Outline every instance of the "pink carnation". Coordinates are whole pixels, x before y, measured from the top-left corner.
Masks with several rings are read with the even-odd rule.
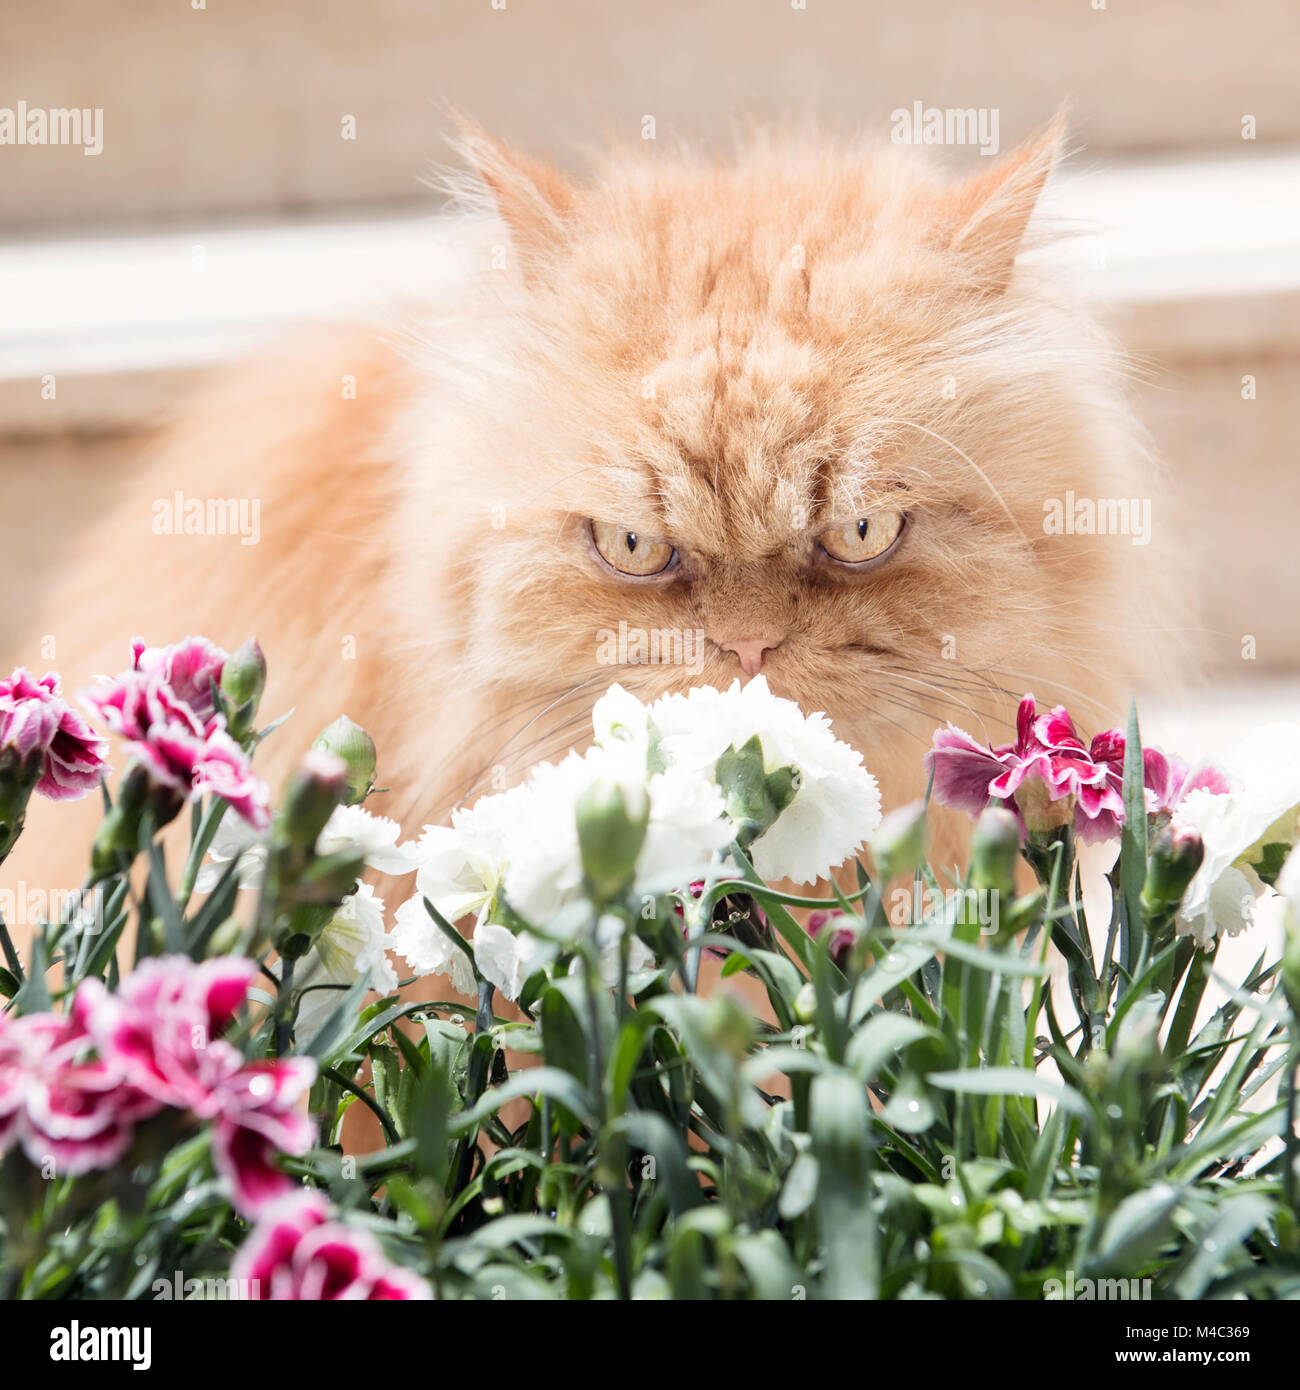
[[[0,749],[13,748],[23,762],[34,755],[42,758],[41,774],[34,790],[53,800],[81,799],[108,772],[107,743],[96,734],[88,722],[61,697],[59,676],[51,671],[37,682],[25,669],[18,668],[9,679],[0,679]]]
[[[190,708],[199,720],[205,722],[217,712],[212,696],[212,685],[219,684],[228,654],[205,637],[190,636],[177,643],[161,648],[148,648],[142,639],[132,641],[133,669],[146,676],[155,677],[170,688],[176,697]]]
[[[74,1175],[105,1168],[118,1160],[130,1146],[135,1122],[162,1108],[151,1096],[125,1083],[115,1068],[91,1055],[91,1041],[75,1019],[47,1012],[14,1018],[0,1014],[0,1154],[17,1142],[34,1166],[52,1162],[56,1173]]]
[[[371,1234],[350,1228],[331,1218],[330,1205],[318,1193],[303,1191],[284,1197],[268,1207],[232,1262],[230,1274],[262,1300],[339,1301],[431,1300],[431,1289],[421,1277],[389,1261]]]
[[[259,831],[269,825],[269,792],[264,781],[254,773],[248,756],[226,730],[224,717],[215,711],[211,696],[211,683],[219,677],[227,655],[202,638],[191,638],[167,648],[149,649],[137,640],[133,647],[133,668],[116,679],[104,679],[83,697],[113,731],[126,739],[133,755],[154,783],[190,800],[209,792],[227,799],[234,810]]]
[[[214,1154],[218,1169],[231,1183],[235,1207],[246,1215],[256,1215],[296,1184],[282,1172],[276,1161],[278,1154],[299,1155],[307,1150],[313,1138],[312,1126],[303,1106],[316,1074],[316,1065],[311,1058],[291,1058],[250,1063],[221,1087],[218,1099],[221,1112],[214,1129]]]
[[[249,758],[223,727],[216,727],[208,733],[193,770],[193,784],[196,790],[210,792],[225,799],[236,812],[256,830],[265,830],[270,822],[269,793],[266,783],[253,772]]]
[[[1072,821],[1076,837],[1085,844],[1118,837],[1124,819],[1123,786],[1124,734],[1116,728],[1099,734],[1085,747],[1066,708],[1059,706],[1040,716],[1032,693],[1021,701],[1017,716],[1017,737],[1013,743],[995,746],[981,744],[952,724],[936,732],[925,765],[932,771],[934,799],[976,818],[992,798],[1006,801],[1029,829],[1048,829]],[[1185,763],[1152,747],[1144,750],[1145,805],[1149,814],[1172,810],[1187,792],[1197,787],[1226,792],[1228,783],[1222,773],[1209,765],[1193,772]]]
[[[148,957],[123,979],[116,993],[110,993],[98,979],[86,979],[78,988],[71,1012],[94,1040],[100,1054],[122,1077],[163,1105],[189,1109],[203,1119],[220,1112],[220,1088],[245,1065],[242,1052],[221,1037],[244,1001],[257,969],[255,961],[240,957],[219,957],[197,964],[182,956]]]
[[[241,1052],[221,1037],[245,1000],[257,967],[254,961],[239,957],[219,957],[197,964],[180,955],[144,959],[113,995],[98,980],[83,981],[74,1000],[72,1015],[94,1040],[101,1057],[117,1076],[161,1105],[187,1109],[200,1119],[214,1120],[214,1154],[217,1168],[231,1181],[236,1208],[250,1216],[294,1185],[275,1163],[278,1153],[300,1154],[311,1144],[312,1128],[302,1106],[316,1073],[314,1060],[301,1058],[246,1062]]]
[[[832,924],[845,915],[840,908],[824,910],[814,910],[809,913],[807,920],[807,932],[815,939],[830,928],[829,956],[836,965],[843,967],[856,940],[856,934],[852,929]]]

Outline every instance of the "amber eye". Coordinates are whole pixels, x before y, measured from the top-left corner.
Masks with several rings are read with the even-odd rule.
[[[849,525],[831,527],[821,533],[817,539],[828,556],[844,564],[858,564],[881,557],[895,544],[901,533],[905,520],[905,514],[896,510],[881,510],[859,519]]]
[[[665,572],[672,563],[676,554],[674,546],[670,543],[645,536],[623,527],[593,520],[590,524],[592,540],[600,556],[616,571],[634,577],[649,577]]]

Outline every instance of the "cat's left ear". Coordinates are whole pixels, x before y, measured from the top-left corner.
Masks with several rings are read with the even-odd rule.
[[[463,158],[477,174],[492,203],[509,230],[516,251],[526,268],[534,266],[565,236],[565,221],[574,201],[574,186],[563,174],[546,163],[519,152],[462,117],[456,116],[456,145]]]
[[[967,179],[942,198],[938,231],[941,244],[961,258],[973,279],[975,287],[991,295],[1005,292],[1030,219],[1049,174],[1062,154],[1066,131],[1066,115],[1062,108],[1044,130],[986,170]]]

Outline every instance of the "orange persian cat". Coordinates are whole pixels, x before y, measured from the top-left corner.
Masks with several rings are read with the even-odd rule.
[[[1021,692],[1068,701],[1089,724],[1109,720],[1152,655],[1151,638],[1127,617],[1149,549],[1043,532],[1046,499],[1150,497],[1153,468],[1124,407],[1115,349],[1043,274],[1015,261],[1063,135],[1059,120],[1044,135],[961,183],[944,182],[914,151],[757,142],[733,164],[621,156],[590,181],[577,181],[470,130],[462,138],[477,189],[462,228],[478,267],[401,342],[350,329],[319,330],[215,384],[171,434],[146,474],[76,553],[14,661],[41,669],[41,639],[71,688],[126,666],[133,634],[161,644],[201,631],[228,648],[255,632],[271,661],[265,718],[296,706],[296,718],[258,756],[272,777],[342,710],[373,731],[388,795],[373,804],[414,833],[461,801],[506,785],[530,764],[585,740],[592,701],[615,679],[643,696],[764,673],[774,691],[827,714],[881,779],[887,807],[923,791],[922,754],[944,719],[1001,740]],[[181,491],[187,499],[232,498],[259,503],[260,537],[155,535],[152,505]],[[35,863],[52,824],[68,846],[99,813],[93,797],[80,808],[36,806],[11,874]]]

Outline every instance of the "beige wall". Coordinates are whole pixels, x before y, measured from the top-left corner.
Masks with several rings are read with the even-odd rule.
[[[1093,157],[1140,148],[1239,144],[1242,115],[1256,116],[1261,143],[1300,138],[1294,67],[1300,48],[1300,6],[1291,0],[1108,0],[971,0],[808,0],[800,11],[787,0],[508,0],[500,11],[488,0],[203,0],[71,0],[6,1],[0,21],[0,106],[98,107],[104,110],[104,151],[93,159],[76,150],[0,147],[0,226],[143,221],[166,215],[399,201],[422,197],[417,176],[443,152],[439,99],[451,102],[506,136],[563,159],[606,130],[636,138],[643,115],[655,115],[658,139],[723,140],[739,114],[773,117],[813,110],[826,121],[887,131],[891,110],[912,105],[998,107],[1003,144],[1013,143],[1047,118],[1064,95],[1075,104],[1074,131]],[[340,138],[342,116],[357,117],[357,141]]]

